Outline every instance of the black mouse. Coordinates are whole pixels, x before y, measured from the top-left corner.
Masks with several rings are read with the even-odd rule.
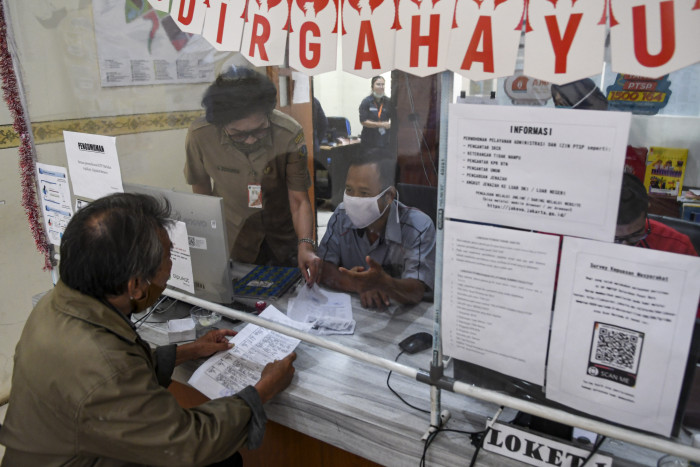
[[[432,347],[432,342],[433,336],[426,332],[418,332],[407,337],[399,343],[399,347],[406,352],[412,354]]]

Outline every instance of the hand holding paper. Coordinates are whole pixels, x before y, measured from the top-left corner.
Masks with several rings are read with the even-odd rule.
[[[292,352],[281,360],[276,360],[266,365],[262,371],[260,379],[255,387],[263,404],[288,387],[291,382],[295,372],[293,364],[297,356],[295,352]]]

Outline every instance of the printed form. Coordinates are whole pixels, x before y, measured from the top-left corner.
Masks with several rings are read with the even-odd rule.
[[[231,339],[235,347],[225,352],[221,352],[211,357],[195,371],[188,383],[192,386],[211,399],[233,395],[248,386],[257,383],[264,368],[267,363],[284,358],[298,346],[300,340],[249,323],[244,329]],[[307,331],[310,325],[296,322],[290,319],[271,304],[258,316],[262,318],[298,329]]]
[[[513,107],[454,104],[449,107],[449,134],[447,164],[445,217],[608,241],[613,241],[631,114],[620,112],[586,111],[524,107]]]
[[[564,241],[555,310],[553,318],[546,390],[547,398],[594,415],[643,430],[670,436],[685,370],[700,293],[700,258],[630,246],[604,243],[567,237]]]
[[[443,311],[442,336],[445,354],[467,361],[540,385],[544,385],[544,372],[559,240],[558,236],[533,233],[451,221],[445,221],[442,307]]]

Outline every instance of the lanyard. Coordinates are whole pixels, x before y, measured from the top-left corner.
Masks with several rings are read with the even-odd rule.
[[[378,118],[381,118],[381,115],[383,107],[383,101],[379,108],[378,113]]]

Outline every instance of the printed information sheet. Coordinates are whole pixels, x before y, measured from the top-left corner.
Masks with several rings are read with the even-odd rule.
[[[123,192],[123,188],[119,162],[116,147],[116,138],[107,136],[63,131],[67,160],[72,182],[72,186],[74,195],[88,198],[94,200],[110,194]]]
[[[669,436],[671,432],[687,359],[700,293],[700,258],[622,245],[604,243],[566,237],[563,244],[556,302],[552,326],[546,393],[548,398],[584,412],[639,429]]]
[[[168,286],[172,286],[193,294],[195,293],[194,282],[188,238],[186,224],[181,221],[175,221],[168,229],[169,236],[173,246],[171,252],[171,257],[172,265],[170,277],[167,283]]]
[[[559,236],[532,233],[447,220],[445,226],[443,268],[442,325],[442,336],[445,354],[515,377],[540,385],[544,384],[545,363],[559,242]]]
[[[621,112],[585,111],[524,107],[483,106],[466,104],[452,104],[449,109],[449,129],[445,217],[608,241],[613,241],[631,114]]]
[[[148,1],[106,0],[92,0],[93,15],[101,81],[102,87],[209,82],[215,80],[216,57],[220,55],[200,34],[193,35],[182,32],[170,15],[154,10]]]
[[[61,238],[69,221],[73,214],[71,203],[70,188],[68,182],[68,174],[64,167],[49,165],[41,163],[36,163],[38,185],[42,208],[42,214],[44,222],[44,226],[48,239],[52,244],[60,246]]]
[[[188,383],[211,399],[233,395],[249,385],[254,385],[259,379],[262,371],[266,364],[285,357],[296,348],[300,340],[249,323],[244,329],[231,339],[235,347],[225,352],[221,352],[211,357],[195,371]],[[259,317],[299,329],[306,330],[311,326],[293,321],[270,304]]]

